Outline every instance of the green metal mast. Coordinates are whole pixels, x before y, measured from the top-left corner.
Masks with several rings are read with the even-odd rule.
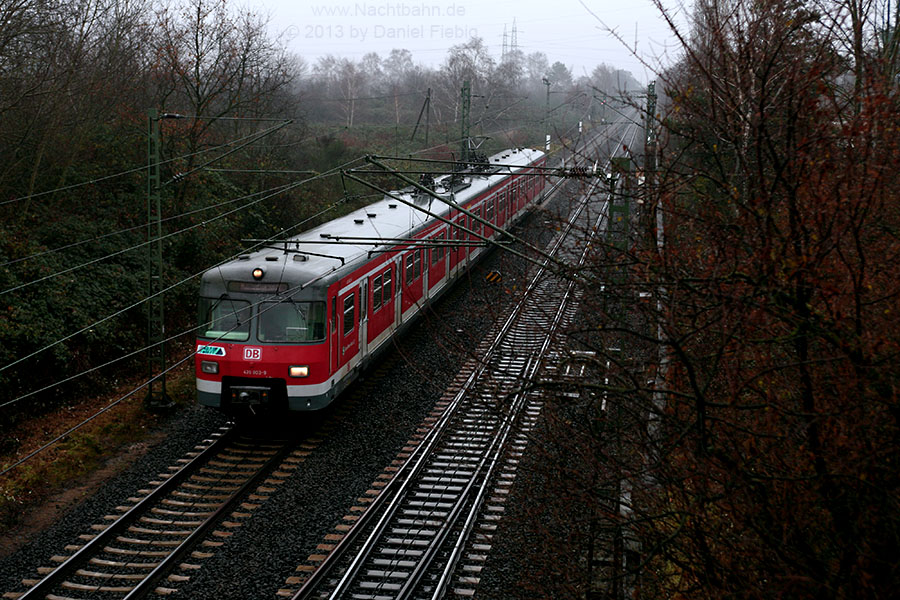
[[[465,80],[461,89],[461,162],[468,162],[469,158],[470,118],[471,92],[469,80]]]
[[[148,111],[148,142],[147,213],[149,250],[148,257],[148,299],[147,303],[148,317],[148,391],[145,402],[149,409],[161,409],[172,405],[166,391],[166,377],[164,307],[162,292],[163,269],[162,250],[160,176],[159,166],[160,162],[160,120],[157,109],[151,107]]]

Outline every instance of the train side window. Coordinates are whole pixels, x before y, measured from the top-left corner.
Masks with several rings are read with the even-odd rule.
[[[336,295],[332,297],[331,310],[331,330],[333,334],[337,334],[337,297]]]
[[[382,305],[382,275],[377,275],[379,276],[374,277],[372,285],[372,309],[373,313],[379,309]]]
[[[422,259],[422,254],[421,250],[417,250],[414,255],[413,263],[414,267],[413,280],[417,280],[421,275]]]
[[[387,304],[391,301],[392,287],[392,267],[384,271],[383,278],[383,303]]]
[[[481,218],[481,208],[479,207],[473,211],[472,225],[472,229],[476,235],[476,237],[481,234],[482,223],[477,219]]]
[[[343,299],[343,311],[344,315],[343,320],[343,333],[345,336],[353,330],[355,325],[354,311],[355,307],[355,293],[351,293]]]
[[[406,285],[407,287],[411,285],[414,279],[414,256],[412,252],[405,257],[406,265]]]
[[[434,246],[430,249],[431,265],[436,264],[442,257],[443,247],[439,245],[441,239],[442,241],[444,235],[442,231],[441,234],[434,237]]]
[[[490,197],[486,202],[485,209],[485,220],[489,222],[493,222],[494,214],[494,197]]]

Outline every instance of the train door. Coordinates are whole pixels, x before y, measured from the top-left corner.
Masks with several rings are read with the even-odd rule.
[[[331,297],[331,319],[329,325],[330,330],[329,335],[329,374],[333,374],[337,369],[339,364],[341,343],[340,334],[338,327],[337,296],[336,294]]]
[[[461,214],[452,220],[448,234],[453,243],[449,250],[450,256],[450,269],[457,268],[461,260],[463,249],[460,243],[464,235],[460,227],[464,222],[465,215]]]
[[[395,282],[393,295],[394,299],[394,308],[395,314],[394,321],[398,327],[402,322],[402,301],[403,275],[402,262],[395,261],[391,263],[391,272],[394,273],[394,264],[398,265],[396,272]]]
[[[422,292],[421,297],[426,300],[429,296],[428,292],[429,288],[429,253],[427,248],[418,251],[419,253],[421,265],[421,278]]]
[[[474,216],[470,217],[470,228],[473,232],[471,237],[472,245],[469,252],[473,257],[481,254],[482,250],[478,244],[482,244],[483,242],[481,238],[483,229],[481,221],[477,219],[482,218],[482,209],[480,205],[479,207],[470,209]]]
[[[369,303],[367,294],[368,290],[367,280],[364,278],[359,287],[360,308],[359,313],[359,342],[360,358],[364,357],[367,352],[367,342],[368,322],[369,318],[368,311],[368,307]]]
[[[418,302],[423,296],[422,259],[422,249],[415,249],[404,256],[401,274],[398,280],[402,278],[402,286],[403,290],[401,311],[406,312]]]
[[[359,346],[359,337],[357,333],[357,304],[356,291],[350,291],[342,296],[339,301],[339,305],[342,315],[340,326],[341,330],[340,359],[339,365],[344,365],[358,352]]]
[[[444,278],[446,274],[446,266],[445,253],[446,247],[442,244],[446,237],[446,231],[442,231],[434,237],[435,242],[435,246],[430,249],[429,254],[430,261],[428,286],[431,290],[438,285]]]

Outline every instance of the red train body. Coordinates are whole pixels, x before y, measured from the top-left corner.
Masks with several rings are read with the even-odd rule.
[[[200,328],[195,359],[198,401],[202,404],[233,412],[260,407],[297,411],[321,409],[330,403],[389,341],[413,322],[423,306],[444,292],[486,249],[465,243],[480,238],[386,195],[385,199],[315,228],[269,249],[240,257],[204,273],[200,289]],[[490,223],[504,228],[521,216],[544,189],[544,177],[532,167],[545,165],[547,155],[537,150],[513,149],[491,156],[489,169],[436,178],[434,191]],[[485,237],[497,237],[496,230],[424,193],[406,190],[392,194]],[[425,247],[398,240],[438,240]]]

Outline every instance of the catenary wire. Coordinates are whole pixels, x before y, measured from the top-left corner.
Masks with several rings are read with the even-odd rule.
[[[39,349],[4,366],[0,367],[0,372],[6,370],[69,339],[109,320],[131,309],[136,307],[150,299],[160,295],[193,279],[203,273],[201,272],[182,280],[155,294],[141,300],[121,310],[95,322],[69,335],[59,339]],[[312,181],[336,174],[339,170],[347,167],[364,159],[357,158],[316,176],[291,184],[291,189]],[[288,189],[286,187],[272,194],[267,197],[271,197]],[[266,199],[262,198],[256,202]],[[295,225],[292,228],[299,226]]]
[[[98,183],[137,172],[145,171],[149,167],[146,164],[139,167],[112,174],[88,181],[74,184],[6,200],[0,202],[0,207],[17,202],[77,188]],[[258,135],[254,133],[229,142],[187,154],[160,161],[157,165],[161,165],[210,152],[238,143]]]

